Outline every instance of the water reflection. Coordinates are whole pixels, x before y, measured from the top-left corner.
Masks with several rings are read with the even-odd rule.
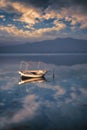
[[[28,82],[25,84],[18,85],[19,80],[18,69],[19,63],[11,64],[10,63],[7,65],[3,65],[0,69],[0,130],[52,130],[86,130],[87,128],[87,76],[87,64],[82,64],[70,66],[57,66],[53,64],[46,64],[47,69],[53,70],[52,69],[54,68],[55,72],[55,76],[54,80],[51,74],[51,73],[46,75],[46,82]],[[41,63],[44,64],[46,63]]]
[[[19,81],[18,85],[19,83],[19,85],[32,82],[32,83],[37,82],[45,82],[46,80],[46,78],[45,77],[35,78],[29,78],[23,79],[25,78],[21,77],[21,81]]]

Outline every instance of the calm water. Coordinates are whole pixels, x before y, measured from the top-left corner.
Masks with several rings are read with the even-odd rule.
[[[48,55],[22,55],[16,56],[18,55],[8,56],[0,56],[0,130],[87,130],[87,54],[76,54],[78,55],[72,54],[67,54],[51,55],[47,54]],[[24,84],[19,85],[20,78],[18,74],[19,69],[21,68],[20,63],[23,62],[21,63],[27,62],[25,61],[29,62],[29,67],[35,69],[36,65],[39,68],[43,69],[47,69],[49,72],[46,74],[45,79],[43,82],[32,82]],[[54,78],[53,75],[53,71],[54,73]]]

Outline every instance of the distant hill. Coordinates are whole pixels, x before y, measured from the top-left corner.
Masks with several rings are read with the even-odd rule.
[[[87,53],[87,40],[80,40],[69,38],[63,38],[65,39],[57,38],[59,39],[52,40],[48,40],[39,42],[31,43],[27,43],[19,45],[15,45],[3,46],[0,47],[0,53]]]

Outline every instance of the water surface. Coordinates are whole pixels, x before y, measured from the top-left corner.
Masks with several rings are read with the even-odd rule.
[[[87,56],[86,54],[82,55],[73,55],[69,54],[65,55],[64,54],[60,55],[24,55],[16,56],[18,55],[10,56],[0,56],[0,130],[87,130]],[[28,62],[29,64],[29,69],[33,68],[35,69],[36,67],[49,70],[45,77],[46,80],[42,82],[32,82],[20,85],[18,84],[20,80],[20,77],[18,73],[19,69],[21,68],[20,63],[24,63],[22,62]],[[53,73],[55,74],[53,78]]]

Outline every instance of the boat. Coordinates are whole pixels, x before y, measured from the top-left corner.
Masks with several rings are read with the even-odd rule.
[[[21,70],[23,71],[19,71],[19,73],[22,77],[35,78],[39,78],[44,77],[44,75],[48,72],[45,70]]]
[[[20,80],[18,84],[21,85],[21,84],[33,82],[33,83],[36,82],[40,82],[38,83],[45,82],[47,80],[43,77],[38,77],[40,78],[30,78],[22,79],[21,77],[21,82]]]

